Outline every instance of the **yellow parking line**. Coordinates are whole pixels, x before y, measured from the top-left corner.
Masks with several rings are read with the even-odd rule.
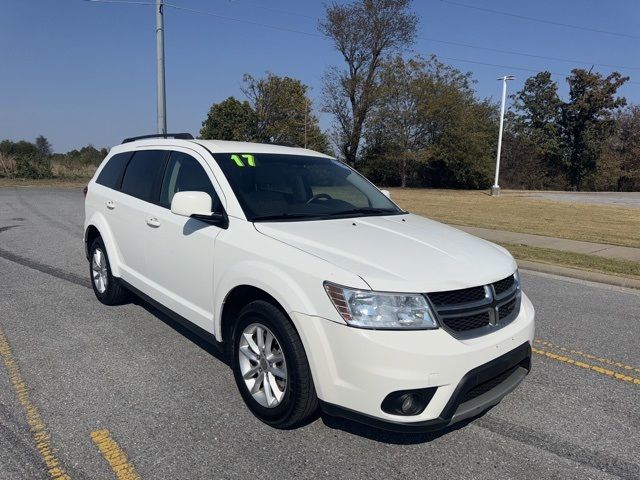
[[[139,480],[140,478],[133,466],[129,461],[126,454],[112,438],[108,429],[102,429],[91,432],[91,438],[94,443],[115,474],[118,480]]]
[[[56,457],[55,450],[52,446],[51,442],[51,438],[45,423],[40,415],[36,406],[30,400],[26,385],[21,374],[19,367],[13,355],[12,350],[2,328],[0,326],[0,355],[8,373],[9,379],[17,395],[19,403],[23,409],[34,441],[37,449],[41,456],[48,470],[49,475],[51,479],[60,480],[70,480],[70,478],[63,469],[60,462]]]
[[[548,358],[573,365],[582,368],[587,369],[618,380],[637,385],[640,385],[640,378],[635,377],[610,370],[599,366],[591,365],[581,361],[570,358],[566,356],[543,350],[533,347],[532,351],[537,354],[542,355]]]
[[[640,368],[629,365],[613,360],[583,352],[579,350],[572,349],[557,345],[547,341],[539,339],[535,339],[534,342],[544,346],[557,349],[592,360],[597,361],[629,371],[640,373]]]

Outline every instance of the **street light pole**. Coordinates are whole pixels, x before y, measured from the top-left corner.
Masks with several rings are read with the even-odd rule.
[[[494,185],[491,188],[491,196],[500,196],[499,177],[499,173],[501,154],[501,148],[503,132],[503,128],[505,108],[507,85],[507,81],[515,79],[515,77],[511,75],[507,75],[498,79],[503,81],[502,96],[499,129],[496,164]]]
[[[164,0],[156,0],[156,39],[157,61],[157,134],[167,134],[166,108],[165,70],[164,49],[164,14],[163,10],[164,6]]]

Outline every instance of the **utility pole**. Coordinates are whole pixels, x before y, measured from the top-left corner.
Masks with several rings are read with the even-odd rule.
[[[505,108],[507,85],[507,81],[516,79],[513,75],[507,75],[497,79],[502,80],[503,84],[500,118],[497,152],[495,175],[494,185],[491,188],[491,196],[500,196],[499,177],[499,173],[501,154],[501,148],[503,132],[503,128]]]
[[[308,116],[309,104],[308,99],[305,98],[305,103],[304,130],[304,147],[306,150],[307,146],[307,128]]]
[[[165,70],[164,47],[164,0],[156,0],[156,39],[157,61],[157,134],[167,134],[166,108]]]

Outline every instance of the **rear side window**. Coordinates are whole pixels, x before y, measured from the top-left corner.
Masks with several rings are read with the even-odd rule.
[[[127,194],[146,201],[152,201],[153,188],[160,176],[164,165],[164,159],[167,152],[162,150],[144,150],[136,152],[126,168],[122,182],[121,191]]]
[[[128,161],[132,157],[132,152],[126,152],[122,153],[116,154],[109,159],[101,171],[96,180],[97,183],[110,188],[118,189],[121,178]]]
[[[201,191],[209,194],[212,200],[212,211],[219,211],[220,202],[217,195],[210,180],[201,164],[194,158],[187,154],[173,151],[171,155],[165,173],[160,194],[160,205],[169,208],[175,192],[186,191]]]

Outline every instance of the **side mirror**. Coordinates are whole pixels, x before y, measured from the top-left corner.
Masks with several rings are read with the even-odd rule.
[[[388,198],[390,199],[391,197],[390,191],[385,189],[379,191],[384,194],[382,195],[384,195]]]
[[[192,218],[226,229],[228,226],[228,218],[226,213],[212,213],[212,199],[208,193],[196,191],[175,192],[171,204],[171,210],[174,214]]]
[[[193,191],[175,192],[171,204],[171,209],[172,213],[183,216],[190,217],[193,215],[211,215],[212,201],[210,195],[204,192]]]

